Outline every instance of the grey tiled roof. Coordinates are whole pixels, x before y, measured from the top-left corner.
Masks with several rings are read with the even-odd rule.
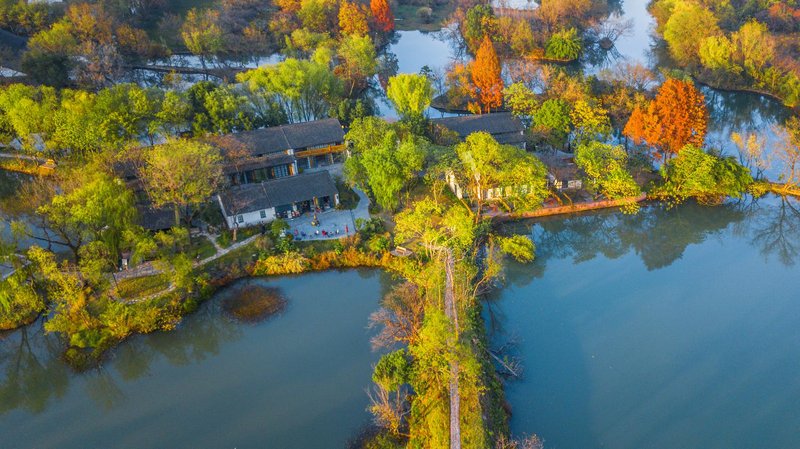
[[[27,38],[14,34],[4,30],[0,29],[0,49],[4,49],[10,53],[10,58],[0,61],[0,65],[15,70],[20,70],[19,59],[20,55],[27,45]]]
[[[505,144],[511,144],[523,142],[525,137],[522,134],[524,127],[518,118],[507,112],[494,113],[477,115],[470,115],[433,119],[434,123],[441,125],[457,133],[462,139],[473,133],[482,131],[493,135],[498,142]]]
[[[248,184],[232,188],[220,195],[228,215],[240,214],[287,205],[297,202],[335,195],[338,191],[328,171],[323,170],[315,172],[309,172],[294,176],[275,179],[256,184]]]
[[[156,231],[166,230],[175,226],[175,221],[174,210],[170,208],[156,208],[150,205],[137,206],[139,217],[139,224],[147,230]]]
[[[344,139],[344,132],[339,121],[334,118],[286,125],[242,132],[231,134],[230,137],[244,145],[254,156],[285,151],[289,149],[297,149],[341,143]]]
[[[237,164],[229,163],[224,167],[224,171],[226,174],[230,174],[238,172],[244,172],[257,169],[292,164],[294,161],[294,157],[286,154],[273,154],[262,157],[257,157],[242,161]]]

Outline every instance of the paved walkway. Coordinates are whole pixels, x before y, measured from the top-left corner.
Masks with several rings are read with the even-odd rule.
[[[307,213],[297,218],[286,220],[290,227],[290,231],[297,239],[302,241],[335,239],[356,234],[356,230],[355,219],[360,218],[365,220],[369,220],[369,207],[370,201],[366,194],[360,190],[354,189],[359,197],[359,202],[355,209],[351,210],[340,210],[332,209],[316,214],[319,221],[319,226],[312,226],[311,223],[314,217],[314,213]]]
[[[259,236],[255,235],[224,248],[220,247],[216,241],[216,237],[206,233],[201,233],[201,235],[209,239],[217,251],[214,255],[202,260],[193,263],[194,267],[202,266],[222,257],[235,250],[251,243]],[[156,275],[162,272],[154,267],[150,261],[134,269],[124,271],[116,274],[116,280],[118,281],[124,278],[133,278]],[[156,293],[150,295],[124,300],[120,298],[119,300],[128,304],[132,304],[151,300],[169,293],[175,290],[175,285],[170,283],[169,287]]]

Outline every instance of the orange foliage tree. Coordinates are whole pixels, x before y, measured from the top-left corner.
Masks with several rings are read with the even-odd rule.
[[[501,77],[501,66],[491,39],[486,35],[483,39],[481,45],[476,53],[475,59],[471,66],[471,75],[473,86],[473,97],[477,100],[477,104],[470,104],[470,109],[479,113],[490,113],[492,109],[500,107],[502,104],[504,83]]]
[[[387,0],[370,0],[370,9],[375,20],[378,30],[386,33],[391,32],[394,28],[394,17]]]
[[[289,13],[297,13],[301,8],[301,0],[275,0],[275,4],[280,8],[282,12]]]
[[[675,79],[668,79],[660,88],[656,98],[650,102],[645,110],[637,106],[634,110],[623,131],[624,134],[638,144],[644,143],[660,152],[655,154],[665,158],[676,154],[685,146],[689,144],[699,147],[703,146],[707,129],[708,113],[705,102],[705,97],[692,83]]]
[[[367,20],[367,13],[364,7],[352,2],[344,0],[341,4],[338,17],[339,21],[340,32],[344,35],[350,35],[354,34],[359,35],[364,35],[369,32],[369,28]]]

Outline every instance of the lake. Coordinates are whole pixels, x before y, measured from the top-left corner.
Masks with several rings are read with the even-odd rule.
[[[506,286],[494,294],[485,313],[493,341],[500,345],[513,338],[517,343],[513,352],[525,366],[523,379],[507,383],[506,393],[513,410],[511,425],[514,434],[538,433],[552,449],[705,447],[709,448],[783,448],[795,446],[800,422],[800,382],[795,375],[800,367],[800,278],[797,266],[800,249],[800,205],[769,198],[754,204],[707,208],[689,204],[669,210],[650,206],[632,217],[614,211],[514,225],[510,230],[534,236],[538,259],[531,265],[509,265]],[[373,271],[346,271],[249,282],[281,288],[290,302],[285,313],[255,326],[234,323],[220,313],[219,302],[236,291],[237,285],[221,291],[173,332],[134,337],[114,350],[101,369],[77,375],[57,358],[62,348],[55,336],[44,336],[39,324],[0,336],[0,430],[4,448],[58,447],[63,448],[237,447],[340,448],[370,421],[366,391],[378,355],[370,350],[367,322],[388,282],[386,275]],[[784,121],[789,113],[776,102],[757,96],[704,89],[710,110],[708,142],[734,155],[731,132],[764,132],[770,146],[776,139],[771,127]],[[391,46],[400,72],[417,73],[422,67],[443,68],[455,57],[451,46],[436,33],[404,31]],[[632,32],[615,43],[621,57],[649,61],[651,20],[643,1],[625,1],[615,20],[633,20]],[[391,107],[381,105],[381,115],[392,117]],[[0,189],[12,185],[0,172]]]
[[[494,344],[517,343],[513,352],[524,364],[523,379],[509,382],[505,390],[513,411],[511,427],[514,434],[537,433],[549,449],[574,448],[780,448],[795,447],[800,426],[800,376],[800,294],[800,215],[798,203],[769,199],[755,203],[710,208],[689,204],[669,210],[650,206],[634,216],[613,212],[513,226],[512,231],[532,235],[537,243],[537,260],[531,265],[509,265],[506,287],[498,291],[487,307],[487,322]]]
[[[114,350],[101,369],[81,374],[74,373],[56,357],[61,349],[56,336],[44,336],[38,324],[0,337],[0,433],[3,437],[2,447],[10,449],[50,448],[127,448],[136,449],[174,447],[209,448],[321,448],[342,447],[371,421],[366,390],[371,384],[372,366],[380,356],[371,350],[368,317],[377,307],[389,277],[376,271],[352,271],[311,274],[271,280],[255,279],[241,282],[279,288],[289,301],[284,313],[256,325],[234,323],[220,312],[220,301],[237,291],[241,283],[223,289],[174,331],[135,337]]]

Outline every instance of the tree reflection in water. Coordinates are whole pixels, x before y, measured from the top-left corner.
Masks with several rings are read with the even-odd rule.
[[[68,391],[71,380],[82,379],[85,392],[99,407],[108,410],[122,406],[126,399],[118,383],[137,379],[149,374],[151,365],[162,359],[172,365],[184,365],[201,361],[219,353],[223,344],[237,340],[242,334],[242,329],[219,312],[218,300],[204,305],[175,331],[135,337],[112,352],[113,363],[108,363],[86,373],[76,373],[62,361],[63,346],[56,336],[45,334],[40,320],[29,326],[0,336],[0,415],[19,409],[35,414],[43,412],[51,401],[64,397]]]
[[[536,243],[536,261],[533,267],[510,264],[508,280],[511,284],[524,285],[544,273],[549,259],[572,259],[575,264],[593,259],[601,255],[610,259],[616,259],[632,252],[638,255],[648,270],[654,270],[668,266],[681,257],[689,245],[702,243],[710,236],[718,234],[732,224],[741,222],[747,215],[740,205],[728,205],[716,207],[707,207],[689,203],[669,209],[659,205],[647,206],[636,215],[626,215],[616,211],[608,211],[565,218],[553,218],[536,223],[524,222],[507,226],[505,232],[530,234]]]
[[[16,409],[23,409],[32,413],[38,413],[45,410],[51,399],[62,397],[68,389],[70,371],[58,357],[62,348],[56,337],[44,334],[41,319],[17,331],[0,335],[0,392],[0,415]]]
[[[770,197],[759,201],[748,200],[715,207],[709,207],[691,203],[672,208],[655,205],[648,206],[635,215],[626,215],[614,210],[565,218],[555,217],[537,222],[522,222],[505,225],[504,232],[530,234],[536,244],[536,260],[533,265],[508,264],[507,281],[513,285],[526,285],[545,273],[548,259],[570,259],[576,264],[602,256],[612,260],[634,252],[649,271],[666,267],[681,258],[688,246],[700,244],[711,237],[727,238],[740,237],[748,241],[766,257],[776,256],[781,263],[787,266],[794,265],[800,256],[800,202],[796,199]],[[731,234],[725,233],[730,228]]]
[[[776,257],[784,266],[793,266],[797,261],[800,251],[800,202],[793,198],[779,198],[777,203],[766,206],[754,206],[748,210],[747,226],[739,231],[750,237],[752,243],[761,253],[765,258]]]

